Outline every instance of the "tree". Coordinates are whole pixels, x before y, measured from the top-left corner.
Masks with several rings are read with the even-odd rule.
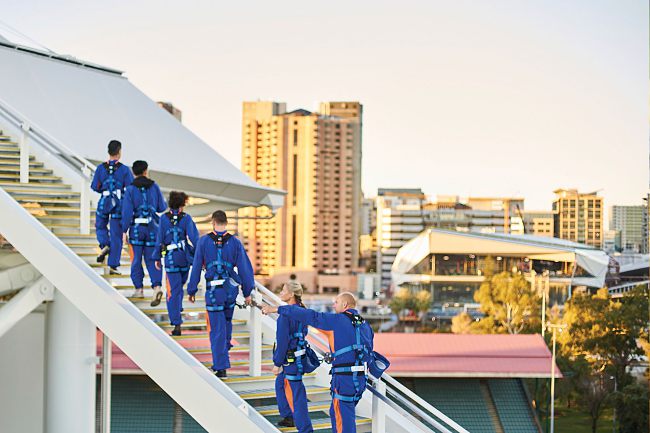
[[[474,321],[470,315],[465,312],[461,312],[461,313],[452,318],[452,322],[451,329],[452,333],[457,334],[472,334],[472,325]]]
[[[591,364],[594,371],[611,368],[620,387],[627,385],[632,379],[625,373],[630,364],[644,354],[637,341],[644,336],[647,323],[648,300],[643,288],[636,288],[618,302],[611,299],[606,288],[599,290],[596,295],[576,294],[565,304],[564,321],[568,326],[566,331],[560,335],[559,340],[571,357],[583,356]]]
[[[617,416],[620,433],[636,433],[648,431],[648,388],[638,383],[633,383],[623,388],[615,397],[617,408],[624,408],[624,410],[617,410]]]
[[[530,284],[523,275],[506,272],[494,274],[488,257],[484,270],[485,279],[478,290],[474,295],[474,299],[481,304],[480,310],[487,316],[474,326],[478,330],[489,332],[500,333],[518,334],[524,332],[529,332],[539,329],[540,298],[532,289]]]
[[[594,432],[604,404],[608,403],[613,384],[609,376],[614,376],[619,388],[630,384],[633,379],[626,371],[629,365],[643,354],[643,350],[638,343],[646,333],[648,304],[646,291],[640,286],[616,302],[609,297],[607,289],[600,289],[595,295],[583,294],[576,294],[566,303],[564,311],[564,320],[568,328],[558,336],[562,355],[571,361],[576,389],[581,397],[580,402],[588,411],[592,419],[592,428]],[[623,399],[617,398],[612,400],[616,404],[618,413],[624,413],[629,410],[622,405]]]

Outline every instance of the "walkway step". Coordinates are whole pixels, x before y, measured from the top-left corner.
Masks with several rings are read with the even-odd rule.
[[[274,387],[273,389],[266,389],[250,391],[239,392],[240,397],[246,400],[256,399],[271,398],[275,398],[276,396]],[[321,394],[330,394],[330,387],[321,387],[314,385],[305,386],[307,395],[310,396]]]

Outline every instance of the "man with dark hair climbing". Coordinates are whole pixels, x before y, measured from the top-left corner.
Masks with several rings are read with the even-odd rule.
[[[171,191],[169,195],[169,211],[161,216],[156,242],[153,253],[156,269],[161,270],[161,257],[163,260],[165,269],[167,288],[166,304],[171,325],[175,326],[170,335],[181,336],[183,287],[187,280],[193,259],[195,247],[198,243],[199,233],[191,216],[183,211],[189,197],[183,192]]]
[[[227,217],[224,211],[218,210],[212,214],[213,231],[201,237],[196,248],[189,282],[187,288],[190,302],[195,302],[195,296],[197,292],[202,270],[205,268],[205,279],[206,283],[205,298],[207,317],[213,364],[212,369],[217,377],[227,377],[226,369],[230,368],[229,352],[232,336],[232,320],[237,297],[241,286],[246,305],[251,305],[251,293],[255,286],[253,268],[241,241],[227,232]]]
[[[97,258],[97,263],[103,263],[107,255],[111,274],[119,274],[120,259],[123,243],[123,233],[121,225],[121,206],[125,188],[133,182],[133,176],[129,167],[119,162],[122,144],[116,140],[111,140],[108,145],[108,160],[98,165],[95,171],[91,186],[93,190],[101,194],[97,207],[95,219],[96,237],[101,251]]]
[[[131,278],[135,288],[133,298],[144,298],[143,284],[144,274],[142,262],[144,258],[154,293],[151,306],[156,306],[160,303],[162,296],[161,284],[162,276],[162,271],[156,268],[153,256],[159,221],[159,213],[166,209],[167,205],[158,185],[152,180],[148,178],[148,166],[147,162],[139,160],[133,163],[132,169],[136,177],[132,184],[126,188],[122,210],[122,229],[128,233],[129,250],[131,258]]]

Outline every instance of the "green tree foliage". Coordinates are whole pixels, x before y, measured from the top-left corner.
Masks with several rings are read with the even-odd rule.
[[[612,369],[620,386],[628,385],[630,379],[626,374],[626,368],[644,352],[637,341],[644,336],[648,317],[648,299],[642,288],[637,288],[619,301],[611,300],[606,289],[600,289],[594,296],[577,294],[565,304],[564,321],[569,327],[559,336],[559,340],[568,356],[574,358],[582,356],[591,364],[593,370]]]
[[[626,414],[631,410],[624,405],[627,397],[631,403],[638,404],[643,395],[634,394],[634,388],[627,388],[634,381],[626,370],[644,352],[639,342],[647,339],[646,332],[648,308],[647,292],[642,287],[638,287],[619,300],[610,299],[606,288],[598,291],[595,295],[583,294],[575,294],[565,306],[563,319],[568,328],[558,335],[562,357],[568,360],[572,375],[571,380],[579,397],[579,402],[588,412],[592,419],[592,431],[596,431],[596,426],[605,404],[614,403],[619,414]],[[624,398],[620,392],[615,399],[612,395],[613,381],[610,376],[614,376],[620,388],[631,390],[632,394]],[[633,426],[638,420],[632,416],[629,421]]]
[[[540,305],[541,301],[538,295],[534,293],[529,282],[520,274],[515,274],[508,272],[494,273],[494,261],[488,257],[482,270],[485,278],[478,291],[474,293],[474,298],[481,306],[481,311],[487,316],[472,326],[477,332],[518,334],[524,332],[537,332],[540,328]]]
[[[620,433],[636,433],[648,431],[648,387],[637,383],[632,383],[624,388],[615,396],[617,411],[617,422]]]

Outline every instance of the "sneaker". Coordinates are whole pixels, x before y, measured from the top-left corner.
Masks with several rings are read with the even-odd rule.
[[[175,325],[173,330],[171,331],[171,335],[174,336],[181,336],[181,325]]]
[[[144,293],[143,288],[136,288],[133,293],[131,297],[134,298],[144,298]]]
[[[109,274],[112,275],[121,275],[121,272],[118,267],[109,267]]]
[[[154,296],[150,304],[151,308],[159,305],[161,301],[163,293],[160,287],[154,287]]]
[[[110,251],[110,247],[108,246],[106,246],[101,249],[100,253],[97,257],[97,259],[96,259],[98,263],[103,263],[106,257],[109,253]]]
[[[221,369],[223,370],[216,370],[214,374],[217,375],[215,376],[221,378],[225,378],[227,377],[227,373],[225,369]]]
[[[293,417],[288,417],[284,418],[277,423],[278,426],[283,427],[295,427],[295,423]]]

